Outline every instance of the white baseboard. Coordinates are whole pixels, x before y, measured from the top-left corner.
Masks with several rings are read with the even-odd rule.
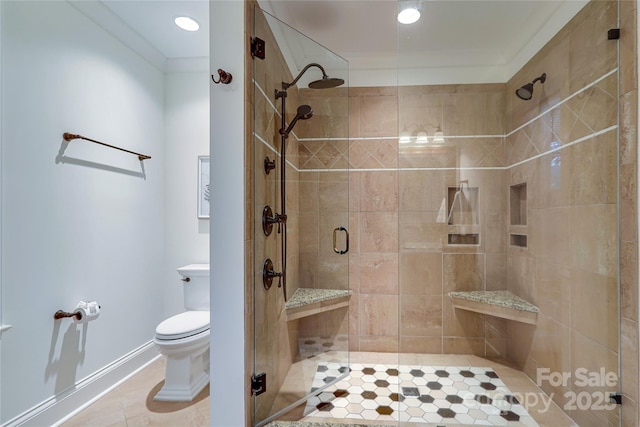
[[[122,357],[78,382],[70,389],[44,401],[2,425],[2,427],[27,427],[58,426],[116,387],[124,381],[145,367],[160,355],[153,342],[149,342]]]

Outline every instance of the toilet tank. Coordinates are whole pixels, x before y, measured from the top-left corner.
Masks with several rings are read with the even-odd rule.
[[[209,264],[192,264],[176,269],[182,277],[184,300],[184,306],[186,310],[210,310],[210,303]]]

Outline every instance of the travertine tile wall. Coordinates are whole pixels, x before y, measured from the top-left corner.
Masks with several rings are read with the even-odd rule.
[[[504,206],[502,198],[496,195],[494,189],[503,186],[504,147],[503,134],[504,85],[449,85],[425,87],[399,87],[399,129],[425,128],[430,136],[434,125],[444,131],[447,141],[444,147],[417,148],[401,146],[399,152],[399,176],[400,340],[400,352],[470,353],[496,356],[504,354],[504,323],[475,313],[454,310],[447,295],[450,291],[469,290],[504,289],[503,261],[505,252],[503,225]],[[439,222],[438,215],[444,202],[448,209],[452,193],[447,189],[458,187],[460,181],[469,181],[463,185],[478,189],[477,225],[454,226]],[[449,233],[479,233],[480,240],[477,246],[455,245],[447,243]],[[423,275],[411,268],[420,264],[436,275],[436,280],[425,285]]]
[[[256,32],[269,47],[265,60],[247,58],[247,76],[254,77],[247,85],[247,97],[246,174],[247,202],[245,215],[247,219],[246,240],[246,266],[247,276],[245,284],[246,306],[246,332],[245,341],[247,345],[246,364],[247,380],[255,373],[267,372],[269,384],[267,392],[255,398],[255,415],[250,380],[247,386],[247,420],[262,420],[281,409],[273,406],[280,388],[297,353],[297,322],[288,323],[285,318],[283,292],[275,279],[270,290],[262,288],[262,266],[266,258],[272,259],[275,271],[282,271],[281,261],[281,237],[275,226],[270,236],[264,236],[262,229],[262,208],[268,204],[276,214],[281,212],[279,180],[280,176],[280,161],[275,152],[280,149],[280,101],[273,98],[273,90],[281,88],[281,82],[293,80],[263,13],[259,11],[254,15],[255,2],[246,2],[246,21],[247,41],[253,36],[254,17]],[[297,255],[298,251],[297,220],[298,190],[296,169],[287,165],[287,205],[289,218],[287,239],[288,245],[288,283],[292,284],[289,295],[295,291],[297,280]],[[276,161],[276,168],[267,175],[264,171],[263,164],[265,157]],[[289,105],[297,106],[297,88],[289,88],[287,99]],[[295,141],[289,141],[286,149],[291,158],[297,150]],[[287,123],[294,117],[295,111],[287,113]],[[296,139],[294,134],[289,139]]]
[[[349,93],[350,139],[348,149],[349,173],[343,172],[347,160],[343,141],[323,140],[321,133],[328,128],[326,122],[310,120],[303,127],[300,150],[301,184],[301,218],[309,218],[308,226],[301,225],[301,258],[311,260],[301,264],[301,287],[344,288],[347,268],[352,295],[349,321],[351,349],[362,351],[460,353],[505,355],[505,322],[473,313],[454,311],[447,296],[448,291],[461,290],[505,289],[504,199],[497,189],[504,187],[504,85],[459,85],[386,88],[350,88]],[[479,190],[478,224],[450,225],[437,216],[442,208],[447,211],[449,188],[457,188],[462,179]],[[317,243],[334,228],[327,224],[316,225],[323,210],[342,215],[347,212],[351,239],[349,266],[343,257],[332,257],[330,248]],[[398,132],[424,130],[432,137],[438,126],[448,137],[446,144],[398,145]],[[479,245],[448,245],[448,233],[469,233],[480,234]],[[324,111],[325,102],[315,99],[324,118],[343,114],[343,105]],[[300,98],[314,106],[310,91],[301,90]],[[315,263],[319,252],[328,254],[321,263]]]
[[[575,369],[583,368],[590,372],[618,372],[619,333],[622,332],[622,389],[625,394],[622,426],[636,426],[638,396],[636,206],[636,75],[635,2],[622,2],[622,35],[620,54],[620,98],[618,94],[617,42],[607,40],[607,30],[617,27],[618,3],[613,1],[592,1],[521,70],[507,84],[507,93],[511,94],[521,85],[546,71],[547,79],[544,85],[537,84],[532,101],[524,102],[511,95],[507,99],[507,136],[505,150],[508,163],[516,165],[507,170],[507,185],[527,184],[528,222],[517,230],[528,235],[528,248],[509,248],[507,255],[507,285],[510,290],[539,306],[540,313],[535,327],[510,322],[507,326],[507,356],[520,364],[528,375],[536,382],[539,368],[572,375],[565,383],[553,388],[549,381],[541,381],[542,388],[581,426],[619,425],[618,410],[600,410],[591,404],[586,410],[572,409],[571,397],[584,390],[592,396],[611,391],[612,387],[578,387]],[[622,327],[618,318],[618,272],[622,277],[621,313]],[[621,107],[620,150],[617,143],[617,115]]]
[[[297,123],[297,134],[302,138],[297,143],[297,164],[300,171],[298,185],[299,239],[297,287],[305,288],[349,290],[349,255],[335,253],[334,248],[334,230],[339,227],[349,228],[349,175],[346,171],[349,148],[348,121],[348,90],[344,87],[329,89],[299,89],[300,104],[309,104],[314,110],[313,118]],[[299,337],[334,337],[334,350],[348,351],[346,338],[349,332],[349,318],[347,308],[342,308],[299,320]],[[346,249],[343,231],[336,230],[336,250]],[[349,229],[351,246],[354,241],[353,231]]]

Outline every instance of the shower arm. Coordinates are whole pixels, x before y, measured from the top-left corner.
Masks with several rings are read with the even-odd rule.
[[[542,73],[544,74],[534,79],[531,83],[533,86],[536,82],[541,81],[539,82],[544,83],[546,79],[546,73]]]
[[[283,82],[282,83],[283,90],[287,90],[290,87],[296,84],[297,82],[311,66],[319,68],[321,70],[323,79],[329,78],[328,77],[324,69],[320,64],[316,63],[311,63],[307,65],[306,65],[298,75],[291,83],[287,83]]]

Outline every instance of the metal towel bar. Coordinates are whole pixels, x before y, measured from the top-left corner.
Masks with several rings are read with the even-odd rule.
[[[121,151],[136,155],[140,161],[146,160],[151,158],[151,156],[146,155],[135,152],[125,149],[118,147],[102,142],[76,134],[68,133],[70,132],[66,132],[62,135],[65,141],[70,141],[76,139],[82,139],[88,141]]]

